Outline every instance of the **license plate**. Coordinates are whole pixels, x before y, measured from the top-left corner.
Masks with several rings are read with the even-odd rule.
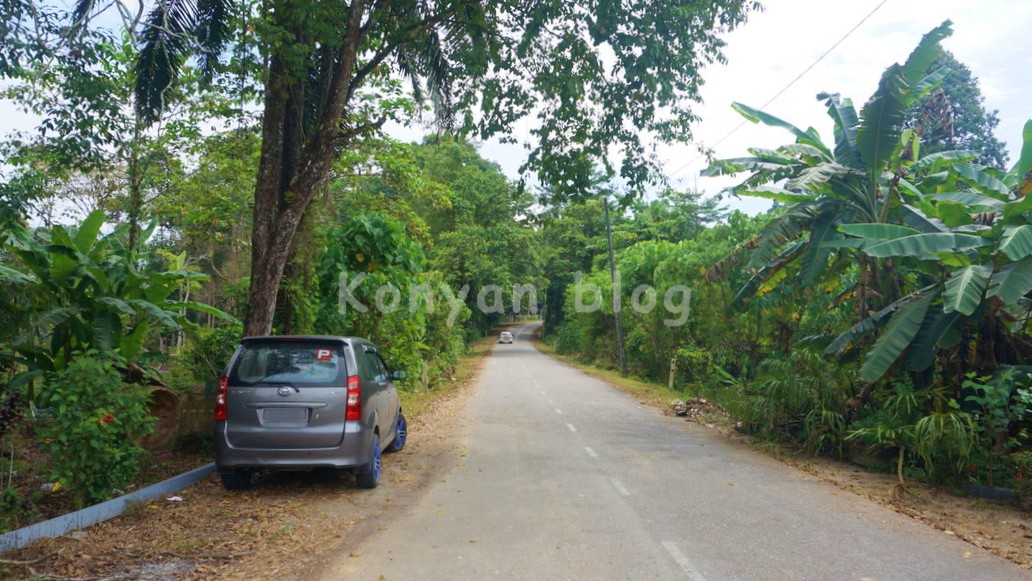
[[[307,408],[265,408],[263,411],[263,423],[304,423],[307,419]]]

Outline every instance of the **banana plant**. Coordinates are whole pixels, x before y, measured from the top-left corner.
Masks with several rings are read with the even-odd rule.
[[[22,384],[42,375],[65,367],[76,353],[88,350],[117,353],[137,375],[143,370],[136,365],[146,354],[146,342],[157,332],[179,329],[189,324],[185,311],[198,311],[229,319],[229,315],[213,307],[196,302],[179,300],[178,291],[185,282],[203,280],[206,275],[185,270],[151,271],[143,267],[147,255],[138,246],[128,247],[123,242],[127,237],[127,224],[104,235],[105,213],[99,210],[92,213],[77,227],[56,226],[48,232],[32,233],[20,226],[6,232],[3,244],[16,261],[12,266],[0,265],[0,280],[19,287],[35,306],[3,356],[22,364],[28,371],[14,378],[13,383]],[[139,239],[145,241],[154,228],[153,224]]]
[[[926,72],[940,51],[939,42],[951,34],[949,20],[926,34],[903,65],[894,64],[885,71],[873,96],[858,113],[851,101],[833,93],[819,95],[834,123],[834,146],[824,144],[815,128],[804,130],[764,112],[736,103],[733,107],[748,120],[788,130],[796,141],[773,150],[751,149],[751,157],[714,161],[704,174],[712,176],[748,173],[744,181],[731,189],[732,194],[771,199],[786,206],[756,238],[742,245],[751,255],[744,269],[753,275],[736,295],[731,305],[742,309],[751,298],[788,278],[780,275],[785,268],[799,271],[791,279],[806,287],[821,279],[840,278],[845,269],[858,266],[856,308],[861,318],[896,298],[898,284],[892,272],[878,267],[877,262],[840,244],[847,237],[838,227],[855,223],[890,223],[897,218],[894,213],[902,197],[920,189],[920,181],[930,174],[927,169],[949,155],[937,154],[933,159],[918,159],[919,137],[915,132],[902,129],[906,108],[936,87],[945,76],[945,71]],[[715,265],[708,273],[709,280],[722,279],[743,253],[738,251]],[[854,255],[853,261],[833,260],[844,249]],[[974,159],[975,153],[955,154],[964,159]]]
[[[907,265],[917,289],[859,322],[829,345],[826,352],[843,355],[877,334],[877,340],[867,353],[859,375],[869,383],[880,379],[900,361],[908,371],[925,371],[939,358],[956,359],[956,371],[990,374],[1002,365],[1019,363],[1023,355],[1032,354],[1032,345],[1018,333],[1032,306],[1032,196],[1032,119],[1025,124],[1021,157],[1006,176],[967,162],[946,164],[937,174],[938,187],[900,205],[904,224],[844,224],[837,229],[848,238],[843,241],[869,257]]]

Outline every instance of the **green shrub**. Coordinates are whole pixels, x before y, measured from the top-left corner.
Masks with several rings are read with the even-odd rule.
[[[6,533],[17,528],[20,528],[19,524],[24,517],[25,512],[24,508],[25,503],[18,490],[13,486],[8,486],[0,487],[0,534]]]
[[[183,354],[182,361],[194,381],[207,385],[216,383],[243,336],[242,326],[238,324],[220,326],[213,328],[201,328],[191,338]]]
[[[1008,369],[994,377],[979,377],[972,373],[968,374],[962,385],[965,395],[964,402],[971,410],[974,419],[973,426],[977,437],[976,446],[985,452],[988,472],[987,485],[993,486],[995,473],[998,467],[997,459],[1018,447],[1021,443],[1019,438],[1010,436],[1018,433],[1017,428],[1027,413],[1027,404],[1018,385],[1028,381],[1027,374]]]
[[[561,326],[546,338],[547,342],[560,354],[567,355],[579,354],[583,352],[583,347],[582,336],[576,325],[568,323]]]
[[[970,415],[962,411],[947,389],[939,387],[917,389],[905,378],[894,382],[877,393],[875,399],[880,402],[880,407],[866,414],[851,425],[847,439],[866,444],[874,451],[897,450],[897,474],[902,484],[905,469],[911,467],[920,469],[925,479],[940,483],[955,482],[969,462],[976,449],[976,432]]]
[[[148,394],[138,387],[125,384],[121,375],[112,362],[90,354],[75,359],[67,368],[51,377],[38,395],[38,407],[50,410],[48,419],[38,430],[43,450],[51,455],[51,478],[70,490],[79,506],[109,499],[115,489],[130,484],[139,471],[138,459],[143,452],[133,441],[149,432],[151,421],[147,408]]]
[[[679,376],[684,377],[687,381],[697,383],[706,383],[714,376],[714,363],[712,353],[708,350],[691,343],[687,343],[675,350],[674,355],[677,361],[677,372]]]
[[[1015,472],[1013,477],[1015,489],[1018,494],[1022,507],[1032,511],[1032,449],[1012,454],[1008,458],[1015,468]]]

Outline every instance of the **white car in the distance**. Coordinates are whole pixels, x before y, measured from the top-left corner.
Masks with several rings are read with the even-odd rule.
[[[513,336],[511,332],[507,331],[504,331],[500,334],[498,342],[501,343],[509,343],[509,344],[513,343]]]

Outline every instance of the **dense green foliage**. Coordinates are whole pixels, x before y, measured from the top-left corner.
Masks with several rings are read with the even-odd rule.
[[[160,30],[151,29],[142,57],[129,41],[81,31],[82,58],[51,67],[28,67],[33,49],[28,43],[0,50],[0,73],[18,78],[5,92],[27,110],[47,113],[47,130],[4,143],[14,170],[1,186],[0,331],[2,430],[21,419],[54,455],[54,475],[84,501],[104,498],[134,473],[132,439],[144,430],[142,385],[153,380],[177,387],[214,382],[255,310],[276,304],[262,332],[366,336],[380,345],[390,364],[409,373],[403,390],[431,390],[450,374],[468,343],[520,315],[541,315],[546,339],[561,352],[607,368],[619,362],[616,320],[623,325],[628,372],[722,404],[741,429],[818,453],[863,457],[900,475],[958,484],[969,478],[1006,486],[1020,481],[1018,450],[1032,443],[1032,341],[1024,324],[1032,304],[1032,122],[1026,127],[1021,158],[1008,172],[971,73],[937,47],[950,32],[948,24],[931,31],[904,63],[888,67],[871,99],[860,108],[837,94],[818,97],[835,123],[832,141],[741,103],[735,107],[747,120],[787,130],[791,143],[712,163],[709,174],[743,176],[733,193],[776,200],[770,213],[753,217],[720,209],[696,192],[665,189],[638,196],[654,170],[637,131],[686,138],[698,60],[719,59],[719,45],[702,24],[731,27],[745,17],[742,1],[651,13],[647,36],[631,35],[625,12],[608,21],[565,4],[534,3],[517,35],[495,35],[513,4],[407,3],[389,16],[373,10],[348,98],[356,97],[350,116],[317,123],[322,106],[303,90],[330,72],[311,57],[340,58],[345,15],[316,2],[325,19],[283,13],[255,24],[273,70],[264,123],[254,123],[221,99],[254,96],[253,45],[244,44],[235,66],[207,71],[240,76],[240,93],[204,84],[204,71],[158,78]],[[542,122],[529,161],[544,181],[538,193],[510,180],[466,140],[441,134],[404,144],[381,133],[383,120],[415,117],[424,88],[444,104],[442,120],[485,135],[506,129],[538,103]],[[172,49],[175,69],[203,39],[184,35]],[[416,31],[431,7],[463,18]],[[308,158],[323,128],[348,133]],[[952,133],[933,123],[951,102],[957,107]],[[605,71],[595,47],[607,42],[617,65]],[[611,216],[616,285],[609,267],[606,210]],[[203,18],[184,32],[224,35]],[[201,132],[200,124],[229,116],[233,123]],[[483,118],[448,116],[480,104]],[[255,277],[273,285],[256,304]],[[529,63],[525,69],[491,67],[501,59]],[[293,119],[270,134],[269,115]],[[390,67],[417,81],[408,93]],[[171,91],[154,96],[137,76]],[[620,162],[599,161],[618,142]],[[170,104],[194,103],[180,118]],[[249,4],[230,20],[244,26]],[[176,122],[149,126],[159,112]],[[326,175],[305,177],[311,165]]]
[[[948,137],[908,118],[942,88],[955,96],[978,87],[965,68],[955,74],[939,65],[957,64],[937,47],[950,32],[948,22],[929,33],[904,63],[887,68],[872,98],[859,110],[839,95],[819,95],[834,122],[834,143],[826,144],[814,129],[805,130],[746,105],[735,106],[748,120],[787,130],[795,141],[774,149],[752,149],[749,157],[714,161],[709,174],[745,176],[732,193],[776,200],[768,216],[749,221],[735,215],[675,243],[655,241],[620,223],[613,226],[630,371],[720,401],[745,430],[798,444],[811,451],[866,457],[900,475],[958,484],[969,478],[990,485],[1014,485],[1015,468],[1000,459],[1032,443],[1032,413],[1028,396],[1032,343],[1025,328],[1032,282],[1025,269],[1031,253],[1028,193],[1032,190],[1032,121],[1026,126],[1021,160],[1008,172],[979,164],[1000,162],[989,122],[962,130]],[[590,231],[591,269],[580,281],[567,281],[563,303],[550,297],[545,329],[557,349],[605,366],[616,366],[613,297],[599,232],[566,225],[542,231],[561,240]],[[691,316],[682,326],[666,327],[670,309],[644,313],[634,305],[634,289],[645,283],[660,292],[680,283],[692,289]],[[589,285],[606,298],[597,310],[584,309]],[[649,226],[649,213],[638,210],[630,221]],[[582,254],[578,262],[554,263],[582,270],[589,263]],[[681,211],[698,217],[701,209],[688,206]],[[961,143],[981,151],[953,151]],[[981,105],[976,90],[966,104]]]
[[[298,310],[298,288],[283,289],[281,282],[309,269],[290,252],[296,237],[307,235],[303,220],[329,180],[337,154],[379,130],[388,120],[409,121],[412,102],[432,101],[439,129],[484,138],[496,135],[509,142],[517,121],[536,115],[525,167],[535,171],[563,199],[582,196],[597,164],[621,176],[636,194],[659,179],[658,165],[642,135],[668,141],[689,140],[701,83],[697,70],[723,58],[721,34],[739,26],[759,3],[742,0],[687,3],[598,1],[593,3],[408,1],[385,3],[277,0],[273,2],[186,1],[156,4],[134,35],[139,44],[134,83],[134,117],[142,129],[156,122],[175,102],[176,85],[193,55],[202,79],[242,78],[244,88],[260,78],[264,84],[261,150],[254,195],[249,291],[245,330],[251,334],[268,334],[278,318],[312,315]],[[108,7],[81,0],[75,4],[69,33],[73,39],[84,35],[91,15]],[[219,61],[231,53],[239,64],[224,70]],[[401,79],[411,81],[411,90],[402,90]],[[241,100],[254,94],[241,89]]]
[[[105,222],[105,212],[97,211],[88,216],[77,229],[56,225],[47,232],[32,233],[20,225],[7,230],[3,248],[14,257],[11,266],[0,266],[0,281],[17,290],[10,299],[16,317],[5,355],[15,359],[28,369],[16,379],[16,385],[65,368],[77,354],[89,350],[117,353],[130,367],[126,373],[136,382],[140,379],[137,364],[147,356],[147,341],[156,332],[181,329],[187,323],[186,309],[226,318],[225,314],[206,305],[182,299],[183,288],[204,275],[195,272],[140,266],[152,257],[140,248],[125,245],[127,224],[108,234],[100,234]]]
[[[148,412],[146,392],[129,388],[111,361],[99,359],[92,352],[78,358],[65,369],[49,378],[37,401],[45,412],[38,431],[45,451],[50,454],[53,464],[50,479],[71,490],[80,506],[108,499],[115,489],[131,483],[139,468],[138,460],[142,451],[133,443],[149,431],[151,420]]]

